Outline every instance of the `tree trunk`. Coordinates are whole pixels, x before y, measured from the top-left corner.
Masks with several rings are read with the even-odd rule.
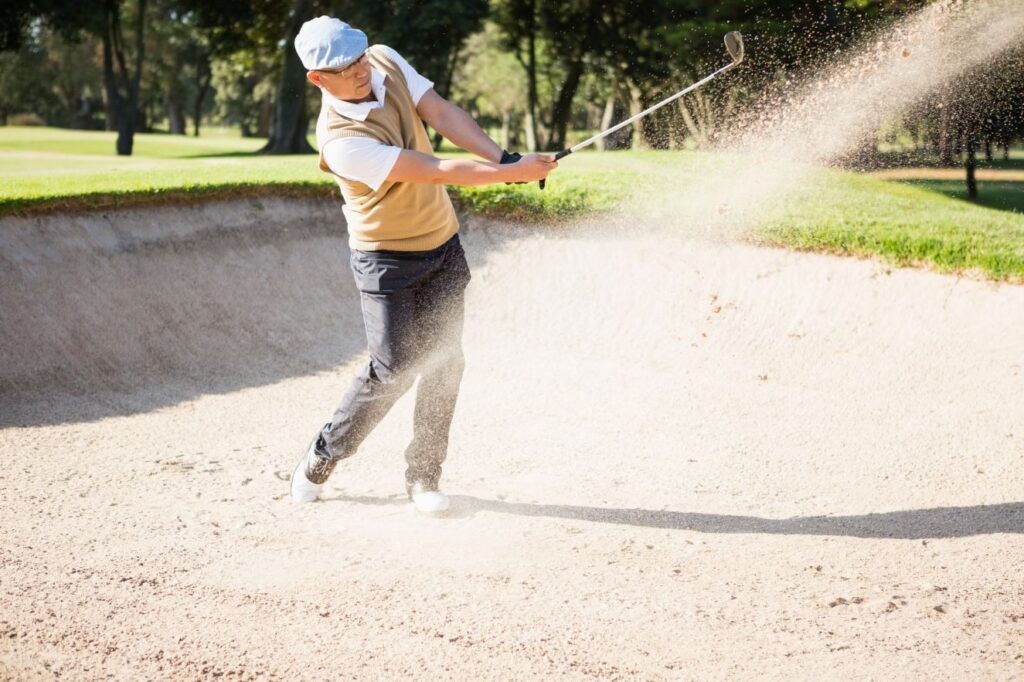
[[[273,108],[272,103],[269,98],[265,98],[260,101],[259,106],[256,132],[255,137],[269,138],[271,129],[271,125],[273,118]]]
[[[509,120],[508,143],[506,148],[511,151],[523,147],[522,138],[523,135],[522,122],[513,110],[509,112]]]
[[[136,115],[135,108],[126,104],[118,113],[118,134],[116,142],[116,151],[118,155],[130,156],[133,151],[134,136],[136,120]]]
[[[510,131],[511,111],[507,109],[502,112],[502,120],[500,138],[503,149],[507,150],[511,148]]]
[[[548,146],[553,149],[560,150],[566,147],[567,130],[573,99],[578,89],[583,67],[583,56],[579,54],[569,66],[567,76],[561,88],[552,113],[552,134]]]
[[[973,135],[973,131],[969,130],[965,136],[966,159],[965,161],[967,190],[968,198],[973,200],[978,198],[978,190],[975,171],[976,171],[976,166],[975,143]]]
[[[199,137],[202,112],[202,106],[210,87],[212,76],[207,65],[206,75],[199,79],[193,112],[194,132],[194,137]]]
[[[143,63],[145,56],[144,29],[147,0],[138,0],[137,4],[134,76],[129,70],[124,48],[124,36],[121,28],[120,5],[116,0],[110,0],[106,5],[104,45],[105,53],[109,44],[118,67],[112,70],[114,86],[115,114],[117,118],[117,132],[116,151],[118,155],[132,155],[133,145],[139,105],[139,94]],[[120,93],[122,86],[126,92],[125,96]]]
[[[609,96],[606,101],[599,124],[599,130],[602,131],[606,130],[612,126],[612,121],[614,114],[616,100],[614,96]],[[614,143],[609,137],[599,139],[596,144],[598,150],[603,151],[615,148]]]
[[[134,76],[130,78],[127,106],[132,111],[128,125],[119,125],[118,154],[130,155],[132,151],[137,120],[136,115],[138,109],[141,80],[145,53],[144,31],[147,0],[138,0],[137,4],[135,57]],[[130,136],[125,145],[127,152],[121,152],[122,144],[122,137],[126,134]],[[129,73],[125,71],[125,80],[129,82]]]
[[[306,108],[306,72],[294,48],[294,40],[302,24],[312,17],[313,4],[312,0],[295,0],[294,9],[289,21],[288,31],[282,49],[284,53],[284,61],[274,109],[273,126],[268,143],[259,151],[264,154],[285,154],[316,153],[306,139],[308,127],[308,114]]]
[[[528,42],[527,78],[528,82],[528,99],[525,120],[527,144],[528,151],[533,152],[537,151],[538,147],[537,124],[537,109],[538,97],[536,67],[536,57],[535,34],[531,32]]]
[[[440,96],[447,99],[451,87],[461,50],[457,45],[453,50],[448,59],[446,65],[446,70],[440,85],[435,89]],[[443,137],[440,133],[435,132],[432,144],[433,151],[439,150]]]
[[[700,124],[694,117],[683,98],[677,100],[680,115],[687,132],[696,142],[699,148],[706,143],[707,138]]]
[[[84,92],[81,96],[79,109],[75,113],[72,126],[77,129],[88,130],[92,128],[92,124],[93,102]]]
[[[104,88],[105,128],[108,132],[118,130],[117,121],[117,115],[120,97],[117,89],[113,67],[113,50],[109,27],[110,19],[108,15],[102,34],[103,88]]]
[[[993,152],[993,146],[991,140],[986,140],[984,143],[984,150],[986,161],[990,163],[994,161]]]
[[[186,122],[185,118],[184,107],[177,93],[167,95],[166,104],[167,114],[170,134],[177,135],[186,135]]]
[[[199,137],[203,103],[209,90],[212,79],[212,73],[209,55],[200,50],[196,59],[195,69],[196,79],[196,93],[193,108],[194,137]]]
[[[630,117],[637,115],[644,109],[639,87],[631,81],[628,82],[630,109]],[[631,134],[631,148],[634,150],[642,150],[649,149],[649,145],[643,133],[643,127],[639,121],[633,124]]]
[[[953,166],[953,123],[950,108],[949,97],[943,97],[943,106],[940,115],[937,150],[940,166]]]

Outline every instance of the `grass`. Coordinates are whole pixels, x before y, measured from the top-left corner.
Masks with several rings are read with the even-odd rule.
[[[237,138],[194,138],[152,134],[136,135],[134,154],[128,158],[113,155],[115,133],[70,131],[42,128],[0,128],[0,214],[44,210],[104,207],[123,204],[173,200],[183,194],[264,193],[274,189],[329,194],[330,187],[309,156],[265,157],[245,155],[261,147],[262,141]]]
[[[312,196],[338,196],[336,184],[318,169],[314,156],[305,155],[267,157],[254,154],[263,140],[221,137],[211,139],[152,134],[136,134],[134,153],[129,158],[113,155],[115,133],[70,131],[46,128],[0,128],[0,215],[47,211],[102,208],[179,200],[184,195],[200,194],[211,197],[284,193]],[[610,173],[570,170],[544,192],[533,186],[451,187],[452,193],[469,210],[491,216],[536,221],[610,207],[616,198],[612,193],[589,188],[586,177],[603,182]]]
[[[263,142],[218,134],[197,138],[138,134],[133,157],[113,156],[114,134],[37,128],[0,128],[0,215],[182,201],[195,197],[229,197],[266,195],[337,196],[337,186],[318,169],[312,155],[265,157],[253,154]],[[844,172],[816,171],[797,193],[767,210],[755,240],[800,249],[882,258],[896,265],[924,265],[947,272],[976,271],[994,279],[1024,281],[1024,182],[982,182],[979,202],[966,202],[961,182],[939,180],[892,182]],[[656,180],[667,175],[684,180],[722,159],[691,152],[617,152],[613,154],[583,153],[566,160],[541,192],[536,184],[449,189],[466,210],[494,217],[540,222],[660,200]]]
[[[977,271],[992,279],[1024,281],[1024,214],[981,206],[956,197],[958,192],[947,186],[948,194],[914,182],[888,182],[854,174],[822,171],[786,203],[786,207],[772,212],[761,229],[760,240],[794,248],[860,256],[879,256],[896,265],[928,266],[943,272]],[[1019,202],[1024,195],[1024,187],[1019,186],[1011,192]]]

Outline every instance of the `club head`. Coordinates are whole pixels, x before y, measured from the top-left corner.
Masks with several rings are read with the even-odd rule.
[[[742,34],[738,31],[733,31],[726,34],[724,38],[725,45],[728,52],[732,58],[735,65],[740,63],[744,58],[744,46]]]

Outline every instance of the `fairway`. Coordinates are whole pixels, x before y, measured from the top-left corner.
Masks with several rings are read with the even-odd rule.
[[[896,265],[914,265],[1016,282],[1024,277],[1024,182],[1016,178],[981,184],[982,198],[977,204],[962,200],[955,181],[887,181],[839,171],[813,171],[798,191],[784,193],[760,207],[754,227],[731,235],[748,241],[866,257],[880,257]],[[137,153],[131,157],[112,156],[113,133],[74,132],[32,128],[0,128],[0,215],[190,201],[192,197],[279,196],[337,197],[337,188],[316,166],[315,155],[265,156],[254,154],[260,142],[227,136],[197,139],[154,134],[138,136]],[[583,152],[564,160],[542,193],[534,186],[450,187],[450,191],[463,208],[478,215],[535,223],[574,219],[606,212],[636,216],[637,227],[672,228],[683,234],[707,231],[688,216],[658,211],[666,196],[683,197],[708,168],[745,161],[702,152]]]

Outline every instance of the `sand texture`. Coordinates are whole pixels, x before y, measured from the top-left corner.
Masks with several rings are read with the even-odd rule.
[[[287,499],[287,479],[310,435],[328,418],[363,356],[363,335],[339,205],[271,200],[0,221],[0,679],[808,679],[1024,679],[1024,288],[888,267],[880,263],[668,236],[638,224],[629,229],[519,227],[468,220],[463,235],[472,268],[465,339],[467,367],[443,481],[454,502],[448,518],[419,518],[402,497],[403,449],[411,430],[411,394],[402,399],[356,457],[338,466],[323,502],[299,507]]]

